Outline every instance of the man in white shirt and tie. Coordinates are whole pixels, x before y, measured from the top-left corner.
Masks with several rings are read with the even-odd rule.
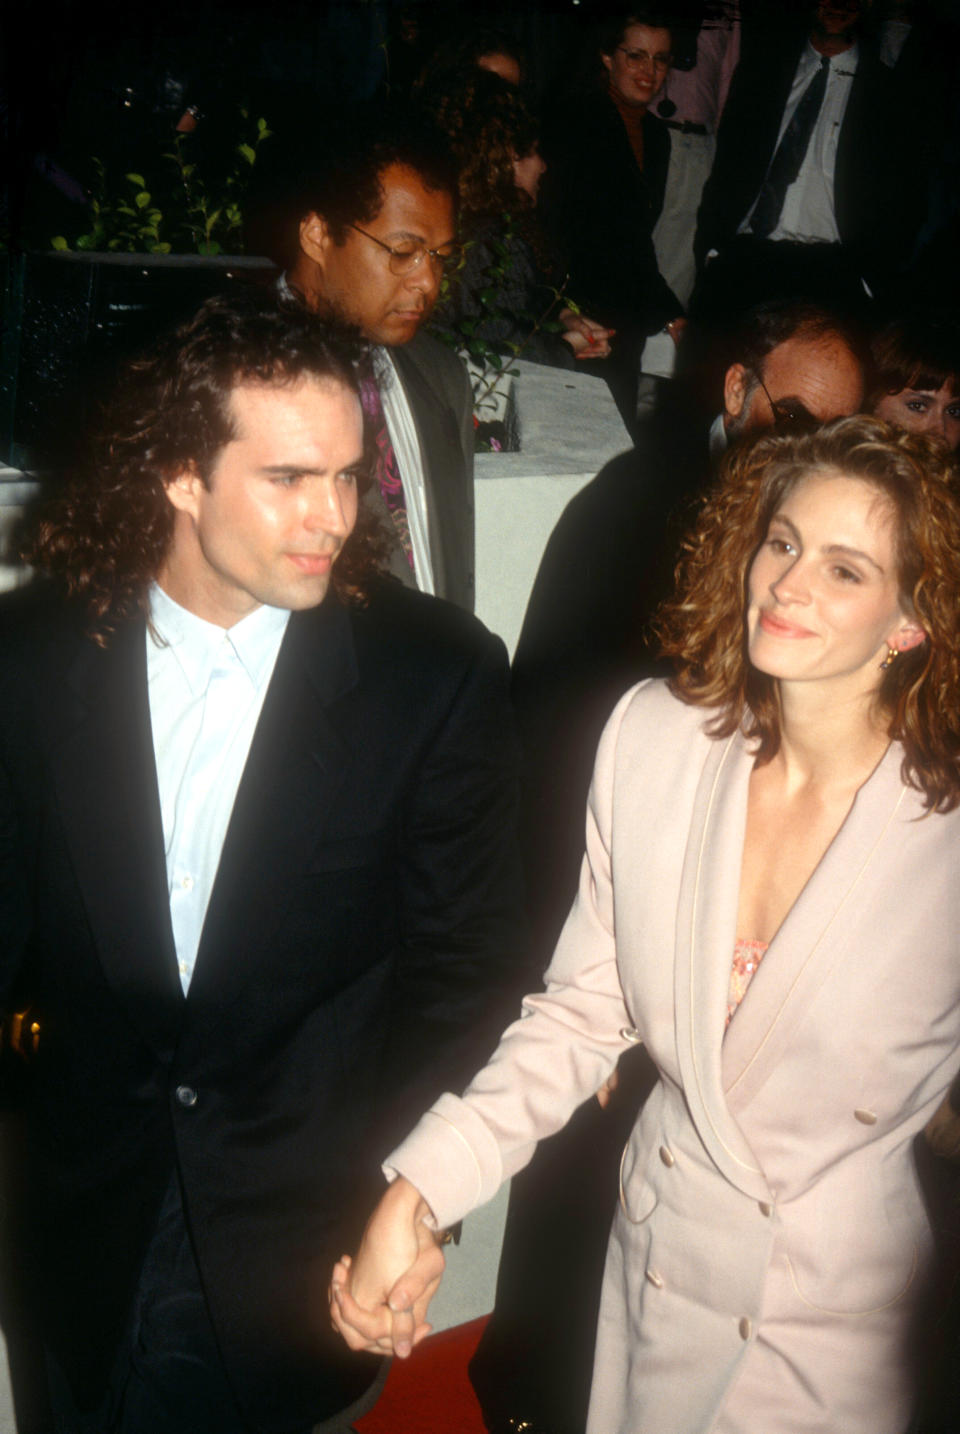
[[[862,31],[871,0],[821,0],[798,18],[777,6],[746,47],[732,85],[717,138],[717,155],[700,210],[696,248],[703,274],[698,299],[701,306],[722,288],[733,294],[740,310],[767,299],[792,296],[851,308],[863,293],[863,280],[873,291],[905,252],[920,216],[919,205],[911,213],[912,193],[888,74]],[[905,185],[895,206],[890,201],[902,181]]]

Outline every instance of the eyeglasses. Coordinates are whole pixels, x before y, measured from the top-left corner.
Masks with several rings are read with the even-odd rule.
[[[773,399],[759,374],[758,381],[766,396],[774,417],[774,425],[782,431],[799,434],[812,432],[820,426],[820,422],[799,400],[790,398],[778,400]]]
[[[629,50],[621,45],[616,47],[619,52],[623,54],[626,62],[630,67],[635,68],[647,64],[652,64],[654,68],[665,70],[669,68],[673,60],[673,54],[661,52],[651,55],[646,50]]]
[[[435,270],[442,272],[458,263],[462,254],[461,245],[451,242],[433,250],[422,243],[411,241],[395,246],[390,245],[354,223],[347,225],[376,244],[388,254],[388,266],[391,272],[398,276],[404,276],[419,268],[425,258],[429,257]]]

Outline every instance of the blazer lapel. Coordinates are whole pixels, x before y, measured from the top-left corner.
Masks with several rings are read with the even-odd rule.
[[[845,914],[857,896],[859,882],[908,792],[899,776],[903,750],[894,742],[872,775],[857,794],[844,823],[778,931],[752,981],[743,1005],[730,1025],[722,1052],[722,1079],[731,1110],[740,1110],[750,1101],[780,1061],[796,1027],[838,959],[842,958]]]
[[[124,623],[104,650],[86,639],[67,679],[79,704],[53,716],[62,734],[51,756],[63,825],[97,950],[108,982],[129,1011],[141,1034],[162,1059],[170,1059],[176,1041],[183,1001],[170,922],[163,837],[148,701],[144,622]]]
[[[754,759],[739,732],[727,741],[710,742],[696,797],[681,881],[675,969],[675,996],[679,1066],[690,1111],[713,1160],[729,1181],[755,1198],[764,1200],[769,1194],[762,1171],[744,1135],[726,1106],[721,1081],[721,1054],[728,987],[734,949],[749,778]]]
[[[424,475],[435,593],[443,596],[449,592],[449,559],[442,540],[443,533],[458,531],[465,520],[459,508],[462,500],[461,484],[444,480],[446,476],[433,470],[431,455],[445,455],[448,462],[457,462],[461,443],[454,414],[440,403],[412,356],[401,347],[392,350],[391,355],[404,388],[418,435]]]
[[[291,887],[333,806],[346,771],[350,739],[330,721],[329,707],[357,686],[357,665],[348,615],[338,602],[329,599],[320,608],[291,615],[235,800],[208,909],[188,998],[190,1009],[224,1009],[252,975],[259,972]]]

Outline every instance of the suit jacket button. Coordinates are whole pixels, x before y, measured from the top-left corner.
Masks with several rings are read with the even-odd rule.
[[[631,1043],[639,1043],[641,1040],[640,1032],[634,1027],[628,1026],[620,1029],[619,1035],[622,1039]]]
[[[739,1320],[739,1333],[742,1340],[748,1341],[752,1333],[752,1325],[751,1320],[745,1316]]]
[[[179,1085],[176,1089],[175,1094],[177,1101],[182,1107],[189,1108],[196,1105],[198,1098],[197,1091],[192,1087],[188,1085]]]
[[[675,1165],[675,1157],[669,1148],[662,1145],[659,1149],[659,1155],[662,1162],[666,1167],[671,1168]]]
[[[868,1109],[863,1108],[859,1108],[854,1111],[854,1118],[865,1125],[873,1125],[877,1123],[878,1117],[876,1113]]]
[[[662,1289],[664,1285],[663,1277],[654,1269],[651,1268],[646,1270],[646,1278],[656,1289]]]

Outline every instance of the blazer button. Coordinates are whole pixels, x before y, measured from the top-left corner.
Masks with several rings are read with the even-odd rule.
[[[671,1150],[665,1146],[659,1147],[659,1155],[662,1162],[666,1167],[671,1168],[675,1165],[675,1158]]]
[[[639,1031],[635,1027],[629,1026],[620,1029],[619,1035],[622,1039],[631,1043],[640,1043],[641,1039]]]
[[[875,1112],[864,1108],[859,1108],[854,1111],[854,1118],[865,1125],[871,1126],[877,1123],[878,1117]]]
[[[664,1285],[663,1277],[653,1268],[645,1270],[646,1278],[656,1289],[662,1289]]]
[[[751,1320],[745,1316],[739,1320],[739,1333],[742,1340],[747,1341],[751,1337],[752,1331],[752,1325]]]
[[[188,1085],[179,1085],[176,1089],[175,1094],[177,1101],[182,1107],[189,1108],[196,1105],[198,1098],[197,1091],[192,1087]]]

